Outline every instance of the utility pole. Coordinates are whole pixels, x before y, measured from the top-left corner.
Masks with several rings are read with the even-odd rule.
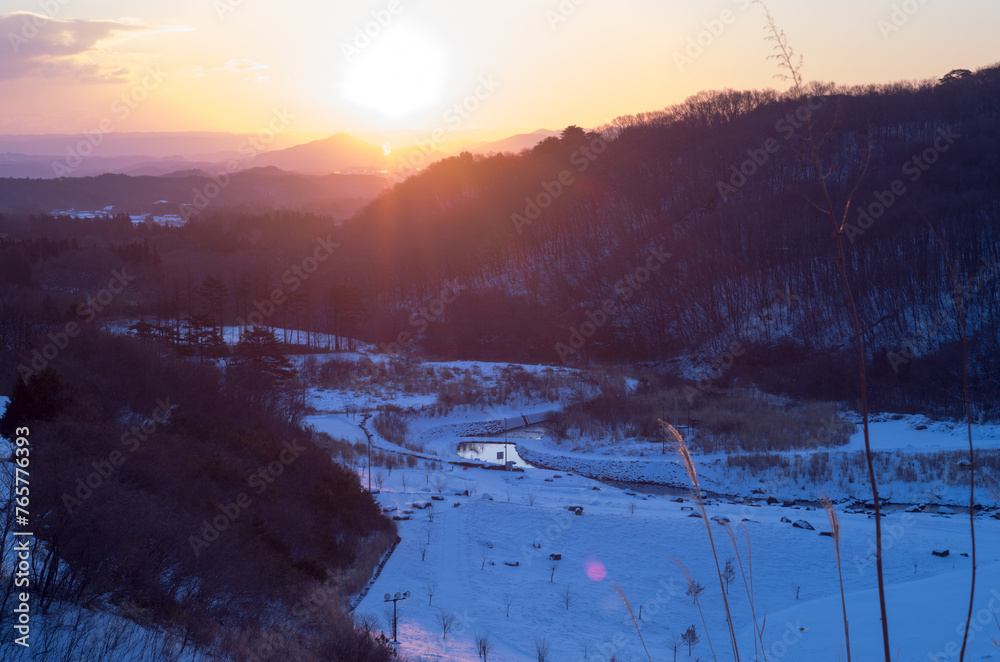
[[[504,416],[504,462],[505,470],[509,470],[509,461],[507,439],[507,420]]]
[[[405,593],[396,592],[394,596],[391,596],[388,592],[384,596],[384,602],[393,602],[393,639],[391,643],[395,646],[399,645],[397,637],[397,602],[400,600],[406,600],[410,595],[410,591],[403,592]]]
[[[371,494],[371,459],[372,437],[371,433],[367,430],[366,425],[367,421],[372,417],[372,413],[365,413],[360,424],[361,429],[365,432],[368,443],[368,490]]]

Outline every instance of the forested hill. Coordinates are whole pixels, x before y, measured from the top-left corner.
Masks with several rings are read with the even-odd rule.
[[[760,348],[782,346],[800,356],[840,349],[850,338],[845,295],[838,276],[831,222],[813,204],[821,202],[814,170],[802,159],[807,125],[812,121],[839,209],[860,179],[845,229],[851,277],[872,357],[902,350],[924,326],[932,326],[916,353],[930,355],[956,337],[956,307],[947,295],[953,288],[946,255],[957,264],[980,369],[997,355],[998,287],[987,286],[1000,255],[1000,67],[953,72],[938,81],[847,88],[814,84],[802,99],[772,91],[706,92],[659,113],[621,118],[595,135],[571,128],[520,155],[458,156],[437,164],[386,193],[359,214],[344,241],[372,259],[371,284],[383,305],[407,302],[406,310],[437,297],[443,283],[456,278],[463,291],[428,330],[428,345],[439,350],[553,361],[599,358],[666,359],[685,352],[718,350],[736,341]],[[598,327],[578,353],[558,348],[589,320]],[[671,256],[651,274],[643,269],[658,250]],[[599,313],[609,300],[613,313]]]
[[[843,399],[856,393],[849,318],[830,219],[820,213],[816,170],[804,160],[807,128],[812,126],[834,202],[841,209],[856,186],[844,233],[851,286],[857,301],[869,356],[875,407],[950,411],[958,404],[961,367],[957,319],[964,310],[969,322],[973,396],[983,411],[999,412],[1000,296],[996,283],[1000,241],[1000,67],[977,71],[954,71],[937,81],[851,88],[812,84],[805,95],[760,91],[705,92],[665,111],[620,119],[594,133],[572,127],[520,154],[460,155],[439,162],[385,192],[342,224],[327,215],[208,208],[183,227],[132,226],[127,217],[87,221],[0,213],[0,290],[9,301],[0,324],[0,340],[17,349],[61,320],[61,314],[104,286],[112,269],[127,268],[134,277],[127,298],[116,300],[100,319],[141,317],[179,329],[196,316],[234,325],[265,309],[269,325],[364,339],[388,351],[418,351],[440,357],[571,364],[593,361],[650,361],[691,378],[709,376],[716,385],[739,379],[796,395]],[[210,277],[222,285],[219,297],[201,296]]]

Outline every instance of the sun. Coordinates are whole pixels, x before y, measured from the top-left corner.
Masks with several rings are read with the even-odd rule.
[[[387,118],[398,119],[430,106],[441,99],[446,77],[448,60],[444,49],[423,34],[405,27],[390,29],[376,37],[349,67],[343,90],[345,98],[361,107],[378,112]]]

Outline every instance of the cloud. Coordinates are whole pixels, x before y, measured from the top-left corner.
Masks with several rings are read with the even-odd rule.
[[[222,66],[215,69],[217,71],[222,71],[230,73],[247,74],[242,80],[257,82],[267,82],[271,80],[270,76],[258,72],[271,69],[268,65],[265,65],[249,59],[230,59]]]
[[[90,20],[78,19],[60,20],[28,12],[17,12],[0,16],[0,36],[7,44],[0,44],[0,81],[26,77],[74,77],[79,82],[125,82],[129,70],[108,53],[107,46],[125,39],[161,32],[191,30],[181,26],[152,27],[137,21],[125,20]]]

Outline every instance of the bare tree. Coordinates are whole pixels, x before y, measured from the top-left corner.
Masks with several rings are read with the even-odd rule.
[[[537,658],[537,662],[545,662],[550,651],[550,645],[545,637],[537,637],[534,642]]]
[[[446,478],[441,474],[437,474],[434,479],[434,487],[439,494],[443,492],[446,486]]]
[[[691,580],[685,592],[685,594],[691,597],[694,603],[697,603],[699,597],[705,590],[705,586],[695,580]]]
[[[677,662],[677,653],[682,644],[682,638],[675,634],[668,640],[667,644],[668,648],[673,652],[673,662]]]
[[[405,471],[401,471],[400,474],[402,485],[402,490],[405,492],[407,488],[407,479]]]
[[[476,633],[474,637],[477,652],[483,662],[488,662],[488,655],[493,652],[495,646],[487,632],[482,634]]]
[[[722,577],[725,583],[727,595],[728,593],[730,583],[735,580],[736,576],[734,565],[734,558],[728,557],[725,562],[725,566],[722,572]]]
[[[550,571],[550,583],[554,581],[554,574],[557,568],[558,568],[558,564],[554,562],[550,563],[549,567]]]
[[[680,636],[684,644],[688,645],[689,649],[689,658],[691,654],[693,646],[700,642],[700,638],[696,631],[695,625],[692,625]]]
[[[427,546],[425,545],[421,545],[420,550],[421,561],[426,561]]]
[[[442,609],[439,609],[435,617],[436,622],[441,629],[443,639],[447,639],[447,635],[454,630],[458,622],[458,618],[456,614],[451,612],[447,612]]]
[[[375,485],[377,490],[381,491],[385,482],[387,477],[385,471],[380,470],[376,472],[373,478]]]
[[[379,619],[375,614],[367,613],[357,615],[356,619],[358,626],[367,633],[374,635],[380,630],[379,625]]]
[[[529,506],[533,506],[535,502],[536,498],[536,494],[528,492],[527,496],[527,500],[529,504]]]
[[[558,594],[562,603],[567,611],[576,600],[576,595],[572,593],[571,584],[566,584],[558,593]]]
[[[512,604],[512,598],[508,591],[503,594],[503,600],[505,607],[506,617],[509,617],[510,608]]]
[[[425,584],[425,590],[428,595],[428,605],[431,606],[433,597],[437,592],[439,587],[439,581],[436,579],[430,581]]]
[[[476,481],[469,482],[468,491],[470,497],[474,497],[477,493],[479,488],[479,483]]]

